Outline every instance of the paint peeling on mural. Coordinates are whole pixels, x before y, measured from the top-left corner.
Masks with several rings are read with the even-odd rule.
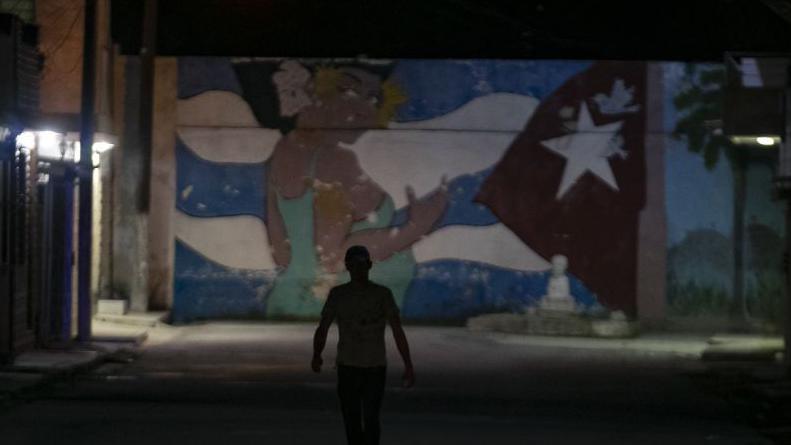
[[[346,248],[354,243],[369,246],[375,263],[371,278],[392,288],[405,317],[414,320],[460,320],[483,312],[520,311],[537,304],[546,295],[552,255],[566,255],[571,293],[581,311],[621,310],[635,316],[638,215],[645,203],[646,67],[638,62],[534,61],[442,61],[420,60],[376,61],[180,58],[177,157],[176,249],[173,318],[178,322],[215,317],[316,318],[329,288],[345,280],[341,259]],[[667,163],[668,207],[686,205],[674,194],[675,156],[696,156],[671,146]],[[671,218],[671,249],[687,235],[690,225]],[[728,264],[712,265],[712,280],[718,280]],[[704,172],[713,184],[719,181],[716,170]]]

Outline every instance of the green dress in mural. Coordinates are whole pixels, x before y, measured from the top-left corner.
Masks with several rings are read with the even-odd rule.
[[[323,280],[338,284],[348,281],[348,272],[326,276],[322,271],[317,255],[314,237],[314,206],[315,190],[310,186],[300,198],[286,199],[276,192],[278,208],[282,217],[290,245],[291,259],[285,270],[278,275],[267,298],[267,316],[271,318],[315,318],[320,314],[328,289],[322,287],[318,284]],[[397,304],[401,306],[405,294],[414,273],[415,261],[412,251],[409,249],[395,253],[386,260],[374,263],[370,276],[373,281],[388,287],[392,290]],[[395,211],[392,199],[387,195],[372,218],[357,223],[352,226],[351,232],[388,227],[392,221]],[[311,164],[310,177],[314,177],[315,157]]]

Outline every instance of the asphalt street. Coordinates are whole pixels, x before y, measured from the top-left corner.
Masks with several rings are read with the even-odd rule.
[[[383,445],[408,444],[646,444],[769,444],[728,403],[704,391],[695,382],[705,366],[694,356],[665,351],[616,348],[590,348],[590,343],[569,341],[562,344],[526,342],[512,336],[483,334],[452,327],[407,327],[417,374],[417,386],[409,391],[400,387],[401,362],[389,336],[389,375],[383,410]],[[341,444],[345,444],[334,384],[334,334],[329,338],[323,373],[316,375],[309,370],[313,325],[306,324],[227,323],[156,328],[131,362],[108,363],[89,373],[42,390],[28,401],[17,403],[0,412],[2,444]]]

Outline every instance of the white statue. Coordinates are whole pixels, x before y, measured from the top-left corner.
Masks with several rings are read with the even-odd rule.
[[[568,263],[568,259],[563,255],[555,255],[551,258],[552,270],[552,274],[548,283],[547,293],[542,299],[539,309],[544,310],[566,312],[575,312],[576,304],[570,292],[570,287],[569,280],[566,274]]]

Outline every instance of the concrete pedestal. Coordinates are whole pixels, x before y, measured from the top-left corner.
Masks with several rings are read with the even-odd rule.
[[[127,300],[103,299],[99,299],[98,304],[97,311],[98,315],[125,315],[128,310],[128,304]]]
[[[564,311],[539,310],[533,312],[522,314],[511,313],[487,314],[468,319],[467,326],[472,331],[492,331],[519,334],[551,336],[567,336],[613,338],[628,338],[635,337],[639,334],[638,323],[619,318],[603,319],[594,319],[570,312]]]
[[[540,310],[533,314],[529,314],[525,315],[527,322],[527,334],[558,336],[593,336],[593,331],[592,324],[590,320],[572,312],[544,310]]]

